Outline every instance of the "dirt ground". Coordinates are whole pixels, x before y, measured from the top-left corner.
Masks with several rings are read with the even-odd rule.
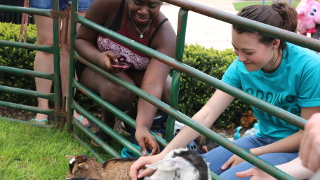
[[[31,112],[26,112],[28,111],[21,110],[10,108],[4,107],[0,107],[0,116],[3,117],[15,119],[21,120],[25,120],[25,121],[33,119],[35,117],[35,113]]]

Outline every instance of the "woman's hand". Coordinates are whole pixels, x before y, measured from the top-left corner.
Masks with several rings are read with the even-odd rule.
[[[258,168],[254,167],[255,168],[248,169],[248,170],[236,173],[236,176],[240,178],[244,178],[250,176],[251,176],[251,179],[249,180],[276,180],[275,178],[263,171]]]
[[[150,169],[146,169],[145,166],[147,164],[153,164],[163,159],[163,157],[159,154],[157,155],[144,157],[140,157],[135,163],[133,163],[130,169],[130,175],[132,179],[132,180],[136,180],[139,178],[146,177],[144,176],[149,176],[156,170]],[[141,171],[142,170],[144,171]]]
[[[141,149],[142,154],[145,156],[147,155],[147,152],[146,147],[148,147],[151,151],[150,155],[158,154],[160,151],[159,145],[158,144],[156,140],[153,135],[148,131],[150,130],[146,127],[138,127],[136,130],[135,137]]]
[[[229,166],[230,168],[243,162],[244,162],[244,160],[238,156],[237,155],[233,155],[233,156],[229,158],[229,159],[226,163],[222,165],[221,169],[224,170],[228,168]]]
[[[98,65],[103,69],[107,70],[108,72],[117,73],[121,72],[124,70],[120,68],[117,68],[111,67],[111,61],[116,62],[118,62],[118,60],[116,56],[113,52],[109,51],[104,51],[106,52],[102,52],[96,55],[96,59],[97,58],[99,63]]]

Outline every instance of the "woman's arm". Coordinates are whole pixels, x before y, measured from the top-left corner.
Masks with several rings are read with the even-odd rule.
[[[218,90],[217,89],[215,93],[214,94],[209,100],[192,118],[192,119],[205,126],[209,128],[211,128],[212,125],[216,120],[228,106],[234,99],[234,97],[222,91]],[[171,142],[162,152],[162,154],[166,154],[173,149],[186,146],[186,145],[199,136],[199,133],[188,126],[183,127],[181,130]]]
[[[220,115],[228,106],[234,99],[234,97],[217,89],[214,94],[209,100],[192,118],[192,119],[205,126],[210,128],[212,125]],[[174,138],[166,147],[160,154],[154,156],[148,157],[142,157],[131,166],[130,174],[132,179],[137,179],[139,170],[143,168],[147,164],[151,164],[156,162],[161,159],[170,151],[176,148],[183,147],[196,138],[200,134],[198,132],[187,126],[185,126]],[[152,171],[147,170],[139,173],[139,178],[147,175]]]
[[[146,70],[142,81],[141,88],[143,90],[157,98],[161,99],[167,78],[170,70],[170,66],[156,59],[152,58]],[[176,36],[171,24],[167,21],[161,26],[153,40],[151,46],[151,48],[161,53],[173,58],[174,57],[176,41]],[[137,126],[145,126],[150,128],[153,122],[149,119],[153,119],[156,112],[157,108],[146,101],[142,99],[139,99],[138,106],[137,122]],[[159,14],[159,19],[165,19],[165,15]]]
[[[293,177],[297,179],[307,179],[312,177],[313,173],[310,169],[305,168],[302,164],[300,157],[297,158],[287,163],[276,166],[276,167]]]
[[[297,179],[307,179],[311,177],[312,177],[313,173],[312,171],[308,169],[303,166],[300,158],[299,157],[287,163],[276,166],[279,169],[293,177]],[[276,178],[275,178],[263,171],[255,167],[248,170],[236,173],[236,176],[240,178],[251,176],[251,180],[276,180]]]
[[[159,148],[157,148],[158,145],[154,137],[149,133],[152,123],[157,111],[157,107],[154,106],[148,102],[140,98],[138,102],[138,110],[136,120],[136,139],[140,147],[143,154],[146,154],[146,147],[145,149],[146,140],[152,150],[151,154],[159,153]],[[141,89],[151,95],[159,99],[162,97],[166,83],[167,78],[170,70],[170,66],[156,59],[151,59],[151,60],[145,72],[141,85]],[[176,35],[169,21],[167,21],[161,26],[152,41],[151,48],[170,57],[174,57],[175,48],[176,42]],[[158,16],[158,19],[162,20],[166,17],[160,12]]]
[[[110,64],[109,58],[115,59],[114,53],[108,52],[100,52],[97,48],[97,42],[98,32],[82,24],[76,34],[75,41],[75,49],[82,57],[107,70],[110,69]],[[104,25],[108,26],[110,22],[113,18],[114,14],[116,14],[117,8],[120,4],[121,0],[106,1],[104,0],[94,0],[90,6],[85,16],[85,18],[91,21],[100,25]]]

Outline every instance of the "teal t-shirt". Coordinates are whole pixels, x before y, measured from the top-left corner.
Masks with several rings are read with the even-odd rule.
[[[281,64],[275,72],[271,73],[264,73],[261,69],[256,71],[248,72],[243,63],[238,61],[238,56],[235,60],[228,68],[222,78],[222,81],[227,83],[244,91],[265,101],[292,113],[300,117],[301,107],[309,107],[320,106],[320,56],[310,50],[290,43],[286,43],[287,47],[284,50]],[[278,140],[286,137],[298,131],[298,128],[255,107],[252,108],[255,117],[259,120],[259,131],[255,134],[260,137],[266,137]]]

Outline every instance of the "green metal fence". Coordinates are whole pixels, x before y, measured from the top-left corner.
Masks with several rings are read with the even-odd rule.
[[[55,128],[58,128],[62,117],[66,115],[60,112],[61,107],[60,84],[60,56],[58,36],[58,30],[59,22],[58,24],[59,12],[58,4],[56,1],[53,5],[53,10],[43,10],[31,8],[27,8],[14,6],[0,5],[0,11],[6,11],[17,12],[31,14],[44,16],[53,18],[53,22],[54,30],[53,37],[54,41],[52,46],[39,45],[0,40],[0,46],[10,46],[14,47],[31,49],[51,53],[54,55],[54,73],[51,74],[22,69],[10,67],[0,66],[0,71],[10,73],[19,74],[47,79],[52,80],[54,84],[54,92],[48,94],[34,91],[15,88],[1,85],[0,87],[0,91],[15,93],[31,96],[39,97],[51,100],[54,102],[54,109],[47,110],[36,107],[8,102],[0,101],[0,106],[24,110],[33,112],[37,112],[49,115],[55,117],[55,122],[54,124]],[[10,119],[6,118],[9,120],[13,120],[15,119]]]
[[[104,162],[105,160],[80,138],[74,130],[74,126],[79,129],[90,138],[97,142],[105,151],[115,157],[120,157],[120,154],[110,146],[106,144],[93,133],[79,122],[73,120],[73,108],[79,112],[136,155],[141,156],[140,150],[134,146],[125,138],[120,135],[111,128],[107,126],[77,103],[74,99],[74,88],[113,113],[122,120],[127,123],[132,127],[135,127],[135,121],[130,117],[86,88],[80,83],[74,79],[74,58],[75,58],[104,76],[117,83],[149,102],[170,115],[167,123],[166,140],[153,133],[160,144],[164,146],[173,138],[173,131],[174,121],[177,120],[193,128],[197,131],[261,169],[265,171],[278,179],[295,179],[290,176],[245,150],[236,145],[208,128],[196,122],[178,110],[178,98],[181,73],[187,73],[191,75],[195,78],[223,91],[289,123],[303,129],[306,120],[299,117],[246,93],[183,63],[183,59],[188,13],[190,11],[197,13],[256,31],[318,51],[320,50],[320,42],[316,40],[264,24],[256,22],[231,14],[188,1],[164,0],[166,2],[179,7],[176,51],[175,58],[171,58],[154,50],[135,42],[104,27],[90,21],[77,14],[77,0],[72,0],[72,9],[71,14],[67,15],[58,11],[58,0],[53,0],[53,10],[44,10],[0,5],[0,10],[5,11],[20,12],[45,16],[53,18],[54,28],[54,42],[53,46],[44,46],[14,42],[0,40],[0,46],[12,46],[22,48],[26,48],[49,52],[54,54],[54,74],[49,74],[43,73],[9,67],[0,66],[0,71],[34,76],[49,79],[54,81],[54,92],[49,94],[40,93],[35,91],[25,90],[12,87],[7,87],[0,85],[0,91],[9,92],[45,98],[54,101],[55,107],[49,110],[40,109],[35,107],[0,101],[0,106],[8,107],[47,114],[55,117],[55,123],[56,127],[60,126],[62,117],[67,117],[68,123],[68,129],[74,138],[91,151],[100,161]],[[90,27],[146,54],[172,67],[173,69],[172,86],[169,105],[161,101],[115,75],[105,71],[79,56],[75,51],[71,51],[70,58],[70,73],[68,107],[68,112],[60,112],[61,106],[59,66],[58,17],[71,17],[71,40],[70,45],[72,50],[75,46],[73,42],[76,31],[76,22]],[[211,173],[213,179],[222,179],[213,173]]]

